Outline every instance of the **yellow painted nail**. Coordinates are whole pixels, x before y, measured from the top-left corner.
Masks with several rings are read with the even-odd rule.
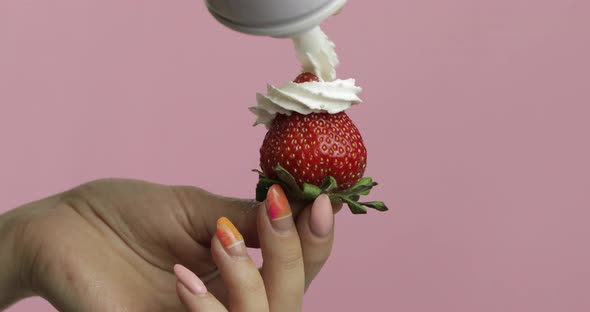
[[[219,239],[222,244],[226,249],[230,249],[238,246],[243,244],[244,242],[243,236],[241,234],[234,225],[229,219],[225,217],[220,217],[217,222],[217,235]]]

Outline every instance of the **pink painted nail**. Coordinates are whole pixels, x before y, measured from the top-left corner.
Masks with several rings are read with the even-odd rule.
[[[174,267],[174,272],[177,277],[179,282],[185,286],[190,292],[196,295],[202,295],[207,293],[207,289],[203,282],[191,271],[185,267],[177,263]]]
[[[329,197],[324,194],[318,197],[313,204],[311,212],[310,221],[310,226],[311,230],[316,236],[321,237],[325,237],[329,235],[333,228],[334,218],[332,206]]]
[[[292,214],[288,200],[283,190],[280,186],[275,184],[269,188],[267,194],[266,205],[267,211],[269,218],[272,222],[272,226],[279,231],[286,231],[293,227],[294,225]]]

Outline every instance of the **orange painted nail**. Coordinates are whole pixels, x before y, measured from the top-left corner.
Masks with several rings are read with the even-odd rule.
[[[243,237],[231,221],[225,217],[223,217],[217,220],[217,235],[221,243],[230,255],[236,256],[243,255],[247,253]]]

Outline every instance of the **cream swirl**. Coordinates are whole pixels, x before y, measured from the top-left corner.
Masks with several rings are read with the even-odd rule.
[[[308,114],[326,112],[326,113],[335,114],[346,110],[355,104],[362,102],[358,95],[363,89],[360,87],[356,86],[356,81],[353,79],[340,80],[317,82],[308,82],[300,83],[288,82],[279,88],[269,85],[267,87],[267,94],[257,93],[257,106],[249,109],[258,117],[254,125],[264,124],[268,127],[277,114],[284,114],[289,115],[294,112],[306,115]]]
[[[335,45],[319,27],[318,27],[292,38],[295,46],[296,54],[303,67],[303,72],[309,72],[313,73],[323,81],[333,81],[337,78],[335,69],[339,64],[338,56],[335,51]]]

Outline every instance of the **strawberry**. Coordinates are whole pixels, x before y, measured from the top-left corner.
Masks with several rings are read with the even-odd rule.
[[[345,113],[341,112],[337,114],[315,113],[306,116],[298,113],[293,113],[289,116],[280,114],[274,119],[260,149],[262,171],[267,177],[276,178],[275,166],[280,165],[290,173],[301,187],[304,182],[320,186],[326,177],[333,176],[337,181],[339,190],[348,189],[358,182],[362,177],[366,167],[367,153],[360,134],[356,127]]]
[[[296,77],[296,79],[292,82],[299,83],[310,82],[312,81],[319,82],[319,78],[315,75],[311,73],[307,72],[305,72]]]
[[[271,124],[260,149],[260,165],[262,170],[257,190],[257,200],[263,201],[269,187],[277,183],[282,185],[290,197],[299,200],[313,200],[322,193],[328,194],[333,201],[347,203],[353,213],[366,213],[364,206],[386,212],[387,208],[382,202],[358,203],[360,196],[368,194],[373,186],[378,185],[369,178],[363,178],[367,162],[367,153],[360,132],[344,111],[336,114],[322,113],[312,113],[308,115],[293,112],[289,115],[278,114]],[[300,83],[319,81],[318,77],[310,73],[302,73],[293,82]]]

